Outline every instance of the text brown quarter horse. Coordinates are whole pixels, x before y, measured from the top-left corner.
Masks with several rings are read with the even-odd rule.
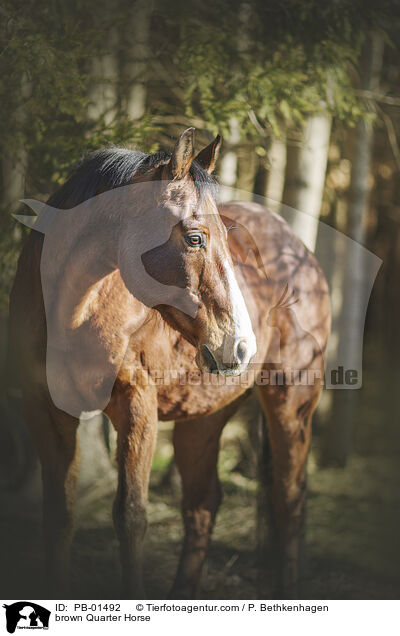
[[[23,393],[26,420],[35,441],[42,466],[46,560],[53,593],[65,584],[73,524],[73,508],[78,469],[77,431],[79,420],[96,410],[104,411],[117,429],[119,479],[113,514],[120,547],[124,594],[139,598],[143,597],[142,572],[148,486],[158,420],[175,420],[174,453],[182,479],[185,538],[172,594],[176,599],[195,596],[221,496],[217,472],[219,440],[223,427],[255,384],[266,417],[272,458],[268,495],[279,565],[279,594],[287,598],[295,595],[306,488],[306,462],[311,436],[311,417],[319,397],[330,318],[327,283],[315,259],[280,217],[253,203],[229,203],[216,207],[212,173],[220,145],[219,137],[194,158],[193,128],[182,133],[172,153],[147,154],[121,149],[109,149],[89,156],[47,205],[31,203],[40,213],[22,252],[10,300],[10,349]],[[284,369],[280,382],[272,379],[274,369]],[[182,377],[198,373],[201,381],[182,381]],[[168,381],[159,382],[160,374],[169,375]]]

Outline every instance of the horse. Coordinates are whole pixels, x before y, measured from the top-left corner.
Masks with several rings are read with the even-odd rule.
[[[277,595],[288,599],[297,596],[306,493],[306,464],[311,438],[311,419],[322,389],[330,317],[328,285],[315,258],[278,215],[255,203],[234,202],[217,205],[214,171],[221,143],[220,136],[195,155],[193,127],[181,133],[172,152],[147,153],[113,147],[90,154],[46,204],[28,202],[39,215],[20,218],[33,228],[20,255],[10,299],[9,383],[22,389],[25,417],[41,461],[43,492],[43,519],[46,572],[53,591],[67,591],[69,557],[74,525],[74,503],[79,464],[77,433],[79,422],[100,410],[109,418],[117,433],[118,486],[113,507],[113,520],[119,543],[124,598],[143,598],[143,541],[147,527],[146,502],[158,420],[176,421],[173,436],[175,459],[181,477],[184,540],[170,598],[195,598],[222,494],[217,469],[219,442],[223,428],[249,394],[255,390],[265,417],[271,464],[260,476],[265,483],[277,566]]]

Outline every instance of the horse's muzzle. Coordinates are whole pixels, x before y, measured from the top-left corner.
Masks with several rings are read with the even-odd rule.
[[[256,345],[251,340],[244,338],[239,338],[231,341],[229,348],[226,342],[218,350],[213,352],[208,345],[202,344],[196,358],[196,362],[201,370],[210,373],[216,373],[227,376],[234,376],[239,375],[246,370],[251,359],[256,354]]]

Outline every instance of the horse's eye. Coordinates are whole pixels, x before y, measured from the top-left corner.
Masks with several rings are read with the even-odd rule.
[[[188,234],[184,236],[184,239],[187,244],[192,247],[205,247],[206,245],[206,236],[202,233],[191,233],[193,234]]]

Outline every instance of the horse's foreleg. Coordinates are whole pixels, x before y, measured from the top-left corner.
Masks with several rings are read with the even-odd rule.
[[[181,475],[183,492],[182,511],[185,530],[184,542],[177,573],[170,596],[174,598],[195,598],[217,511],[222,498],[217,469],[217,464],[220,436],[226,422],[239,406],[235,403],[212,415],[175,423],[174,436],[175,459]]]
[[[319,391],[312,387],[286,386],[274,391],[272,387],[261,387],[260,392],[260,400],[267,420],[267,424],[272,467],[263,466],[261,472],[265,487],[270,519],[272,523],[273,552],[278,570],[278,580],[277,597],[282,598],[296,598],[298,593],[299,569],[304,528],[306,488],[306,464],[311,438],[311,419]]]
[[[41,461],[43,489],[43,518],[46,577],[50,593],[59,596],[68,592],[68,577],[70,550],[73,535],[74,507],[79,466],[79,454],[77,436],[78,420],[60,411],[50,404],[27,398],[25,402],[25,417],[35,443]]]
[[[123,593],[130,598],[144,598],[143,573],[143,542],[147,525],[146,509],[148,494],[148,487],[157,429],[157,397],[153,386],[139,390],[127,389],[121,392],[115,391],[107,411],[118,433],[117,457],[118,465],[118,487],[113,509],[114,524],[120,547]]]

